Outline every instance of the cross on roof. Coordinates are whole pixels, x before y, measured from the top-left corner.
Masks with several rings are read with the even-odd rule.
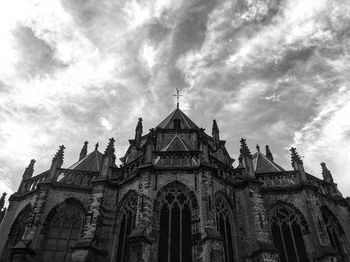
[[[184,96],[179,94],[179,89],[176,89],[177,93],[176,95],[172,95],[177,97],[177,107],[179,110],[179,100],[180,96]]]

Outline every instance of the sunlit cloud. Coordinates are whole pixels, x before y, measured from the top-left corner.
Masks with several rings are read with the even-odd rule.
[[[110,137],[115,137],[118,158],[122,156],[134,131],[138,116],[144,118],[144,130],[155,126],[176,107],[175,87],[181,90],[180,106],[198,125],[210,130],[213,117],[218,121],[220,133],[233,157],[237,159],[239,138],[246,137],[251,146],[269,144],[277,161],[287,169],[291,168],[287,148],[292,145],[297,145],[308,171],[320,177],[319,162],[326,161],[344,194],[350,194],[346,178],[350,170],[346,164],[349,160],[346,153],[349,134],[349,103],[350,37],[348,33],[350,21],[350,6],[346,0],[283,0],[227,0],[217,1],[201,0],[181,1],[159,0],[154,1],[136,0],[121,1],[13,0],[0,3],[0,137],[2,144],[0,151],[0,190],[16,191],[24,169],[32,158],[37,159],[35,173],[46,171],[59,145],[65,144],[66,149],[64,166],[68,166],[76,161],[84,141],[89,140],[91,146],[98,141],[102,152]]]

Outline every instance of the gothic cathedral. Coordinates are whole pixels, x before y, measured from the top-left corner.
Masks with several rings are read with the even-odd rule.
[[[81,262],[256,262],[350,262],[350,200],[343,197],[325,164],[321,162],[323,181],[304,171],[303,163],[295,148],[291,148],[292,169],[286,170],[276,163],[269,147],[263,154],[258,146],[254,155],[250,152],[245,139],[241,139],[240,156],[236,164],[225,149],[225,141],[220,139],[218,124],[213,120],[212,135],[208,135],[177,107],[173,112],[147,134],[143,134],[142,117],[138,120],[134,139],[129,140],[130,144],[118,167],[115,163],[116,158],[113,137],[102,154],[97,146],[88,154],[88,141],[83,145],[78,162],[67,168],[62,168],[65,147],[61,146],[53,159],[49,170],[33,176],[35,159],[25,170],[18,191],[10,196],[8,210],[3,210],[5,194],[1,199],[0,261]]]

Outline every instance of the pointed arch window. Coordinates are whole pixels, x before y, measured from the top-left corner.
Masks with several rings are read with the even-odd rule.
[[[25,228],[27,224],[32,216],[32,207],[29,205],[22,210],[16,218],[10,229],[10,230],[6,244],[4,248],[3,259],[0,261],[8,261],[10,257],[10,248],[15,246],[22,238],[23,235],[25,231]]]
[[[114,261],[119,262],[124,262],[129,261],[130,254],[129,253],[129,247],[128,243],[127,238],[135,227],[136,214],[137,206],[137,202],[138,198],[136,193],[132,192],[127,197],[124,201],[120,208],[118,213],[117,224],[117,232],[116,236],[117,240],[117,247],[115,251],[115,257]]]
[[[333,248],[337,250],[341,255],[344,255],[344,252],[342,244],[342,237],[344,233],[344,232],[338,220],[334,215],[327,207],[323,206],[321,209],[322,218],[324,222],[327,235]]]
[[[280,253],[281,262],[307,262],[308,260],[305,245],[303,237],[303,234],[308,233],[308,229],[307,224],[300,211],[297,210],[285,205],[280,205],[275,207],[270,214],[270,219],[271,231],[273,239],[274,244]]]
[[[160,232],[159,236],[158,257],[159,262],[192,262],[192,254],[191,219],[192,215],[191,210],[193,206],[189,196],[179,185],[172,185],[174,186],[167,187],[161,194],[159,198],[159,207],[160,211],[159,224],[159,228]]]
[[[224,250],[225,256],[225,262],[233,262],[234,260],[234,246],[233,221],[233,217],[223,196],[222,195],[218,195],[215,200],[216,214],[217,224],[218,230],[223,239]]]
[[[56,212],[51,221],[47,230],[43,248],[42,261],[49,262],[70,262],[72,258],[71,259],[72,248],[77,242],[80,238],[83,220],[83,213],[82,209],[73,203],[65,203],[58,208]]]

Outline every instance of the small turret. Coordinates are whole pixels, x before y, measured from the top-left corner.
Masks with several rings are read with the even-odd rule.
[[[272,154],[268,145],[266,145],[266,156],[270,161],[274,161],[273,155]]]
[[[212,128],[212,135],[214,139],[216,145],[218,145],[220,141],[219,133],[219,129],[216,121],[214,118]]]
[[[26,169],[25,170],[22,177],[24,179],[22,180],[26,180],[30,178],[31,178],[34,172],[34,165],[36,161],[37,160],[32,159],[30,162],[30,163]]]
[[[141,144],[141,139],[143,131],[143,127],[142,122],[143,120],[141,116],[138,120],[138,121],[135,131],[135,143],[137,148],[139,149]]]
[[[116,157],[114,153],[115,153],[114,144],[115,141],[114,138],[110,138],[102,159],[102,167],[100,173],[100,177],[107,178],[111,177],[110,176],[110,167],[112,167],[114,165]]]
[[[88,141],[85,141],[84,144],[83,148],[81,150],[79,158],[79,161],[86,157],[87,155],[88,145]]]
[[[240,141],[241,145],[240,152],[243,161],[242,162],[243,166],[246,170],[246,174],[251,178],[255,178],[255,172],[253,167],[252,156],[250,151],[244,138],[243,137]]]
[[[62,164],[63,164],[64,154],[64,149],[65,149],[64,145],[61,145],[55,156],[53,157],[52,162],[50,169],[50,172],[48,178],[45,180],[50,181],[56,181],[57,177],[57,169],[61,168]]]
[[[331,173],[324,162],[323,162],[320,164],[322,168],[322,173],[324,181],[331,183],[334,183],[334,181]]]
[[[292,166],[294,170],[299,172],[301,181],[304,182],[308,181],[307,180],[306,174],[304,169],[303,162],[300,157],[296,150],[296,148],[292,147],[290,150],[291,154],[291,158]]]

